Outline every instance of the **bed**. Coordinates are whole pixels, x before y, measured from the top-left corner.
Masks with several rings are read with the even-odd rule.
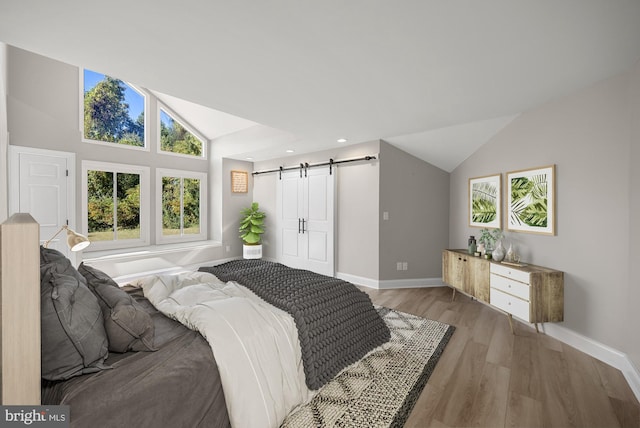
[[[42,380],[42,404],[65,404],[70,406],[72,427],[123,427],[127,426],[146,427],[195,427],[199,426],[216,427],[229,427],[230,423],[217,367],[210,347],[200,334],[161,314],[143,296],[141,290],[128,287],[127,291],[152,318],[155,330],[154,344],[158,350],[154,352],[142,352],[132,351],[124,353],[111,352],[105,362],[111,369],[74,377],[67,380],[53,381]]]
[[[279,426],[288,411],[312,397],[316,391],[342,369],[389,339],[390,333],[366,294],[344,281],[262,260],[240,260],[174,275],[149,275],[121,288],[106,274],[82,263],[77,270],[58,251],[41,248],[42,352],[42,404],[70,406],[72,426],[127,426],[172,427]]]

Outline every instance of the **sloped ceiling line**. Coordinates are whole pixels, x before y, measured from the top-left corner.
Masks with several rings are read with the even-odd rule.
[[[629,69],[640,57],[640,1],[620,0],[513,1],[499,0],[445,2],[433,0],[394,2],[379,0],[327,0],[320,2],[283,1],[276,7],[271,2],[223,2],[215,0],[194,0],[187,3],[146,0],[111,0],[107,10],[103,2],[32,0],[7,0],[0,2],[0,41],[70,64],[83,65],[174,97],[176,104],[191,103],[189,107],[168,104],[216,142],[238,141],[238,151],[225,144],[224,153],[241,158],[250,152],[256,161],[282,156],[285,149],[294,149],[297,154],[335,147],[337,138],[346,138],[352,143],[382,139],[443,169],[451,170],[515,115]],[[201,107],[229,114],[223,120]],[[268,139],[257,138],[262,131]]]

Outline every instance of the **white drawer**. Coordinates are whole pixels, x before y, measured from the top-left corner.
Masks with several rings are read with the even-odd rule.
[[[513,267],[507,265],[503,265],[496,263],[491,263],[490,268],[490,272],[495,274],[509,278],[528,284],[530,280],[528,272],[519,270]]]
[[[528,302],[493,288],[490,288],[490,304],[525,321],[530,322],[530,306]]]
[[[495,288],[502,291],[520,298],[526,301],[530,301],[530,285],[504,277],[492,273],[490,276],[490,287]]]

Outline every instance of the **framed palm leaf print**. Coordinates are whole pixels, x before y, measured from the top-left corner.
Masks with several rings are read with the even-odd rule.
[[[473,227],[494,228],[501,228],[501,174],[474,178],[469,178],[469,225]]]
[[[509,172],[506,175],[508,200],[507,205],[507,229],[511,231],[537,233],[551,235],[555,235],[555,165],[532,169]]]

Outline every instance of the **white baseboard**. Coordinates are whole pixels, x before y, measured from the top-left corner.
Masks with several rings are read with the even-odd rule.
[[[401,279],[393,280],[377,280],[344,273],[336,272],[336,277],[352,283],[354,284],[376,289],[389,289],[412,288],[441,287],[445,285],[440,278]]]
[[[378,280],[378,289],[389,289],[412,288],[419,288],[438,287],[445,286],[441,278],[423,278],[419,279],[409,279],[387,280]]]
[[[342,280],[350,282],[354,284],[364,286],[370,288],[378,289],[378,285],[379,281],[374,279],[367,278],[349,274],[344,273],[336,272],[336,278],[342,279]]]
[[[546,334],[583,352],[621,371],[636,397],[640,402],[640,371],[633,363],[626,354],[578,333],[559,324],[553,323],[544,323],[541,328]],[[389,289],[410,288],[431,287],[446,286],[440,278],[411,279],[403,280],[377,280],[344,273],[337,273],[336,277],[355,284],[376,289]]]
[[[546,323],[543,326],[543,331],[550,336],[555,338],[609,365],[618,369],[622,372],[630,387],[633,391],[637,399],[640,401],[640,371],[633,363],[626,354],[558,324]]]
[[[628,369],[620,369],[628,382],[630,387],[633,391],[635,395],[637,400],[640,401],[640,370],[627,356],[626,358]]]

